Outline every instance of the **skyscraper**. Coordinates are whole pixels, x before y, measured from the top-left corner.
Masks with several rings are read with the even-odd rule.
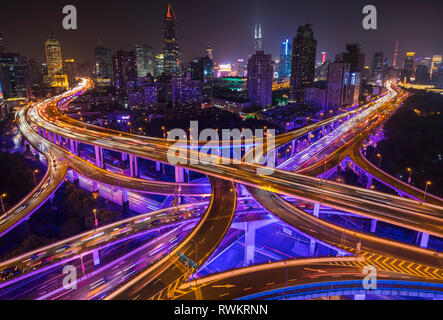
[[[371,72],[370,76],[374,83],[378,85],[382,85],[382,81],[383,81],[382,77],[383,71],[383,52],[376,52],[374,55],[372,63]]]
[[[302,102],[304,94],[304,89],[314,86],[313,85],[315,69],[316,49],[317,42],[313,35],[312,26],[309,24],[299,26],[297,32],[297,36],[293,39],[290,84],[290,91],[291,99],[300,102]]]
[[[137,76],[136,59],[134,51],[125,51],[119,50],[113,57],[113,65],[114,85],[117,89],[123,92],[126,92],[127,86],[127,82],[135,80]]]
[[[289,77],[291,73],[292,48],[292,45],[289,39],[285,39],[281,44],[280,53],[279,75],[279,78],[284,79]]]
[[[266,54],[261,50],[259,50],[249,58],[248,65],[247,79],[248,89],[248,96],[253,105],[264,107],[272,105],[272,92],[273,70],[271,55],[270,54]]]
[[[213,50],[211,46],[209,45],[208,45],[205,50],[206,55],[210,58],[211,62],[213,59]]]
[[[166,15],[164,19],[164,35],[163,44],[164,66],[164,71],[166,75],[177,76],[181,76],[181,65],[182,63],[181,50],[176,37],[176,18],[171,4],[168,4],[168,7]]]
[[[414,62],[415,52],[408,52],[407,51],[405,60],[404,62],[403,71],[401,75],[401,81],[411,82],[411,77],[413,76],[414,70]]]
[[[398,52],[398,41],[396,41],[394,54],[393,63],[393,67],[396,68],[397,66],[397,61],[396,63]]]
[[[263,45],[261,28],[261,24],[257,24],[255,25],[254,40],[254,45],[255,51],[259,51],[263,50]]]
[[[136,54],[137,76],[140,77],[145,77],[149,73],[154,76],[154,60],[152,52],[152,47],[147,45],[136,45]]]
[[[350,68],[350,63],[335,62],[333,63],[329,63],[329,67],[327,85],[327,97],[326,106],[327,110],[335,110],[340,107],[346,103],[346,86],[349,80]]]
[[[359,44],[356,43],[352,44],[348,44],[346,45],[346,49],[347,51],[342,53],[336,60],[336,62],[350,63],[350,72],[358,72],[362,73],[364,69],[365,59],[365,55],[362,51],[361,53],[361,48]]]
[[[45,43],[46,64],[47,68],[48,77],[49,81],[53,81],[56,74],[60,74],[62,71],[62,62],[61,49],[59,41],[55,39],[52,35]]]
[[[432,79],[433,73],[437,71],[439,67],[442,62],[442,56],[440,55],[434,55],[432,58],[431,68],[430,73]]]
[[[112,53],[111,49],[106,48],[99,46],[95,48],[95,72],[97,80],[97,86],[111,86],[113,79],[113,70]]]
[[[161,76],[162,73],[164,73],[164,54],[162,53],[155,55],[154,73],[155,77],[157,77]]]
[[[4,99],[24,99],[31,96],[31,84],[29,78],[29,71],[27,59],[19,54],[11,53],[4,53],[0,55],[0,85],[2,89]]]
[[[5,48],[2,35],[0,33],[0,54],[4,53],[5,52]]]

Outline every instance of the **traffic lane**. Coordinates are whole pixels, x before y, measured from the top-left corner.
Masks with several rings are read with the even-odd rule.
[[[210,204],[205,214],[199,223],[183,242],[166,257],[124,285],[105,299],[113,299],[125,300],[134,299],[148,299],[160,292],[176,281],[182,281],[195,272],[194,268],[188,268],[182,259],[179,255],[192,259],[198,268],[205,262],[216,248],[229,228],[233,218],[236,206],[236,191],[233,182],[209,177],[212,187],[212,195]]]

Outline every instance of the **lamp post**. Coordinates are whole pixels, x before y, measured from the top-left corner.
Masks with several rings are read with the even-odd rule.
[[[96,215],[97,210],[95,209],[93,209],[94,217],[95,221],[94,219],[95,228],[97,228],[98,224],[98,221]]]
[[[411,184],[411,179],[412,169],[411,168],[407,168],[408,173],[409,171],[408,183]]]
[[[6,197],[6,193],[4,193],[0,195],[0,197],[2,208],[3,214],[5,213],[5,209],[4,205],[3,198]]]
[[[36,179],[35,174],[39,172],[38,169],[34,169],[36,170],[33,170],[33,176],[34,184],[36,187]]]
[[[426,197],[428,185],[432,184],[431,183],[430,181],[426,181],[425,189],[423,199],[424,202]]]
[[[379,159],[378,163],[378,167],[380,168],[381,162],[382,157],[381,154],[378,153],[377,156]]]

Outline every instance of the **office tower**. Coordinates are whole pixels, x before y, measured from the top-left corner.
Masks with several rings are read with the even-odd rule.
[[[329,64],[328,76],[327,85],[327,93],[326,110],[335,110],[345,104],[346,100],[346,86],[349,79],[350,69],[350,64],[348,63],[335,62]]]
[[[75,83],[75,77],[77,76],[77,72],[76,68],[75,61],[74,59],[66,59],[64,60],[63,69],[63,73],[66,74],[70,88],[71,86],[72,88]]]
[[[5,50],[4,40],[1,34],[0,35],[0,54],[2,54],[6,51]]]
[[[101,87],[110,86],[112,85],[113,77],[113,70],[112,53],[111,49],[106,48],[99,46],[95,48],[95,73],[97,81],[97,85]]]
[[[408,52],[407,51],[406,56],[404,63],[403,70],[401,77],[401,81],[410,82],[411,82],[411,77],[413,76],[414,70],[414,62],[415,52]]]
[[[33,59],[29,59],[28,63],[29,77],[31,84],[32,87],[38,87],[42,85],[42,70],[41,65],[40,65]]]
[[[171,83],[172,85],[172,103],[173,107],[189,105],[201,105],[202,101],[201,86],[201,81],[197,80],[192,80],[189,73],[187,73],[186,77],[172,77]]]
[[[383,52],[376,52],[374,55],[372,63],[371,71],[370,76],[374,83],[378,85],[382,85],[383,79],[382,80],[383,70]]]
[[[430,69],[431,71],[432,65],[432,58],[430,57],[424,57],[421,62],[421,65],[423,65],[427,67],[429,73]]]
[[[313,35],[312,26],[308,24],[300,26],[297,31],[297,36],[293,39],[290,84],[290,98],[299,102],[303,102],[304,89],[314,86],[313,85],[315,69],[316,49],[317,42]]]
[[[261,24],[255,25],[254,36],[254,45],[255,51],[259,51],[263,50],[263,45],[261,29]]]
[[[54,81],[56,74],[60,74],[62,71],[62,62],[61,49],[59,41],[52,36],[45,43],[46,65],[47,69],[48,81]]]
[[[113,57],[113,67],[114,83],[114,87],[122,92],[126,92],[127,82],[134,80],[137,76],[136,59],[134,51],[125,51],[119,50]]]
[[[154,60],[152,52],[152,47],[147,45],[136,45],[136,54],[137,76],[140,77],[145,77],[148,73],[152,75],[154,75]]]
[[[164,66],[164,71],[166,75],[177,76],[181,76],[181,63],[182,65],[181,51],[176,35],[176,18],[173,10],[171,4],[168,4],[168,7],[166,15],[164,19],[164,35],[163,44]]]
[[[434,55],[432,58],[431,68],[430,71],[430,75],[432,79],[433,74],[438,70],[439,66],[442,62],[442,56],[440,55]]]
[[[210,100],[212,93],[212,81],[213,63],[209,56],[204,56],[197,58],[193,59],[189,64],[188,71],[189,71],[191,80],[200,80],[202,88],[201,90],[203,102],[207,102]]]
[[[279,76],[279,78],[283,79],[289,77],[291,73],[292,48],[292,44],[288,38],[281,43],[280,54]]]
[[[11,53],[4,53],[0,55],[0,85],[2,89],[4,99],[25,99],[31,97],[31,85],[29,77],[29,71],[27,59],[19,54]]]
[[[347,105],[353,106],[358,104],[359,100],[361,85],[361,73],[357,72],[350,72],[348,76],[348,77],[345,78],[345,95],[344,104]]]
[[[164,54],[160,53],[155,56],[154,71],[154,76],[157,77],[161,76],[164,72]]]
[[[421,64],[417,66],[415,73],[416,73],[415,78],[415,82],[418,84],[429,84],[430,77],[429,73],[429,69],[425,64]]]
[[[362,52],[359,44],[355,43],[356,44],[348,44],[346,45],[346,49],[347,51],[342,53],[337,57],[336,62],[349,63],[350,65],[350,72],[358,72],[362,73],[364,69],[365,59],[365,54]]]
[[[264,51],[259,50],[249,58],[248,65],[247,77],[248,91],[248,96],[253,105],[264,107],[270,106],[272,103],[272,92],[273,70],[271,55],[269,54],[264,54]]]
[[[394,54],[393,63],[393,67],[396,68],[397,66],[396,62],[398,53],[398,41],[396,41]]]
[[[208,45],[205,50],[206,56],[208,56],[211,61],[213,60],[213,50],[211,46],[209,45]]]

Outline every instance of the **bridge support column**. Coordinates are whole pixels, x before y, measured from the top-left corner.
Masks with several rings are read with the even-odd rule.
[[[312,132],[308,132],[308,136],[307,140],[310,145],[311,140],[311,136]]]
[[[78,142],[74,140],[70,139],[70,145],[71,153],[77,155],[78,157]]]
[[[175,168],[174,166],[175,172],[175,182],[178,183],[183,183],[184,181],[184,169],[176,166]],[[182,196],[178,195],[176,196],[177,200],[177,204],[181,204],[182,202]]]
[[[369,174],[367,176],[367,180],[366,189],[370,189],[372,185],[373,176]]]
[[[100,168],[104,168],[103,150],[103,148],[98,146],[94,146],[95,151],[96,165],[96,166]]]
[[[92,256],[93,254],[93,258],[94,264],[96,266],[101,264],[100,255],[99,250],[94,250]]]
[[[138,164],[137,157],[133,155],[129,155],[130,173],[131,177],[138,177],[139,174],[138,169]]]
[[[371,227],[370,231],[371,233],[375,233],[376,231],[377,221],[376,219],[372,219],[371,222]]]
[[[94,198],[98,198],[99,193],[98,184],[96,181],[93,181],[92,184],[92,190],[93,196]]]
[[[155,162],[156,166],[156,169],[155,169],[158,173],[160,170],[160,162],[158,161]]]
[[[127,212],[129,210],[129,206],[128,193],[126,189],[122,189],[121,192],[122,190],[122,204],[124,212]]]
[[[310,239],[310,243],[309,254],[312,258],[315,254],[316,248],[316,241],[314,239]]]
[[[358,294],[354,295],[354,300],[365,300],[366,296],[365,294]]]
[[[318,203],[314,203],[313,215],[318,218],[319,216],[320,204]]]
[[[256,231],[255,226],[251,223],[247,223],[245,227],[245,266],[254,264],[255,258],[255,235]]]
[[[426,248],[428,247],[429,235],[429,234],[421,232],[420,245],[421,248]]]
[[[127,160],[128,159],[128,155],[126,153],[122,153],[122,160],[123,162]]]
[[[291,157],[295,154],[296,148],[296,140],[294,140],[296,139],[292,140],[291,145]]]

